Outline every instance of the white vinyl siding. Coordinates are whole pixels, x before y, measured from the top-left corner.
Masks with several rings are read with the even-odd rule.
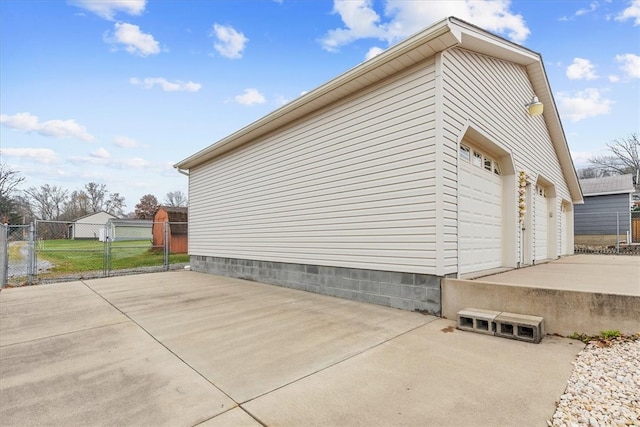
[[[443,95],[443,144],[457,152],[459,137],[470,121],[487,133],[498,143],[511,151],[517,172],[523,170],[533,177],[542,174],[555,185],[557,193],[554,220],[559,221],[560,199],[571,200],[568,189],[543,116],[531,117],[527,114],[524,105],[535,95],[525,67],[512,63],[478,54],[455,47],[442,53]],[[447,273],[454,273],[456,269],[449,266]],[[559,234],[556,240],[559,247],[561,239]],[[558,224],[556,230],[560,233],[561,228]],[[450,196],[457,197],[454,191]]]
[[[191,255],[210,256],[433,274],[437,250],[434,163],[434,62],[429,61],[412,68],[298,121],[258,141],[253,142],[190,171],[189,250]]]

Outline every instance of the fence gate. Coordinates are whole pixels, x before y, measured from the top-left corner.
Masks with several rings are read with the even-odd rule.
[[[7,285],[17,286],[27,284],[33,284],[36,279],[36,258],[34,232],[34,228],[31,223],[30,225],[3,225],[0,228],[0,286],[4,287]]]

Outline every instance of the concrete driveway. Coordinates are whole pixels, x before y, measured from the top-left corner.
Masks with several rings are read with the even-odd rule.
[[[181,271],[102,279],[1,290],[0,295],[0,424],[4,426],[49,425],[293,426],[308,425],[370,426],[377,425],[495,426],[499,425],[542,426],[550,419],[572,369],[572,361],[583,347],[580,342],[547,335],[539,345],[458,331],[452,321],[389,308],[224,277]]]

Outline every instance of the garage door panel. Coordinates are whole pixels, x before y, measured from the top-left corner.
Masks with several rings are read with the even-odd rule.
[[[459,211],[460,215],[459,227],[460,239],[460,273],[466,273],[500,267],[502,263],[502,181],[501,177],[469,163],[462,163],[460,169]]]

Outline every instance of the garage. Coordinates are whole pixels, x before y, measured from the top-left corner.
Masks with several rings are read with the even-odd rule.
[[[499,164],[491,157],[480,150],[461,144],[460,148],[459,179],[459,250],[460,270],[461,274],[497,268],[502,266],[502,181]]]

